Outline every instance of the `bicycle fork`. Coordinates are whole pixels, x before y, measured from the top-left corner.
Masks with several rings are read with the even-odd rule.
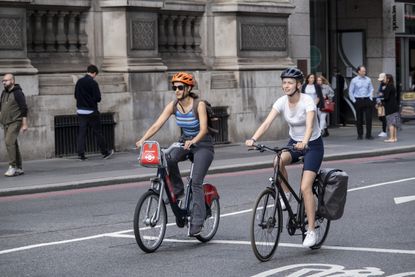
[[[165,185],[163,180],[159,178],[157,178],[158,180],[153,181],[151,187],[153,191],[158,192],[159,196],[158,201],[156,212],[150,216],[150,209],[153,199],[151,198],[147,205],[146,210],[146,217],[144,220],[144,224],[145,222],[146,226],[151,225],[149,226],[154,227],[159,220],[160,216],[161,205],[162,205],[164,189]]]

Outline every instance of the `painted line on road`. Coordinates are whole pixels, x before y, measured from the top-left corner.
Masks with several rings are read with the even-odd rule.
[[[395,249],[376,248],[360,247],[354,247],[332,246],[324,246],[324,245],[320,248],[334,250],[352,251],[369,252],[379,253],[400,254],[406,254],[415,255],[415,250]],[[218,244],[222,244],[243,245],[250,245],[251,243],[250,241],[226,240],[212,240],[207,243]],[[185,240],[181,239],[176,239],[166,238],[162,241],[177,243],[201,243],[197,240],[189,239]],[[279,243],[278,246],[294,248],[304,248],[301,244],[285,243]],[[121,234],[117,234],[113,233],[115,234],[110,234],[106,235],[107,237],[126,238],[134,238],[134,235]]]
[[[411,196],[396,197],[394,198],[395,204],[401,204],[413,201],[415,201],[415,195],[413,195]]]
[[[348,188],[348,192],[350,192],[360,190],[376,187],[383,186],[385,185],[398,183],[410,181],[415,180],[415,177],[411,177],[409,178],[401,179],[393,181],[391,181],[375,184],[362,187],[355,188],[349,189]]]
[[[37,248],[63,244],[88,240],[119,235],[120,234],[128,233],[134,231],[131,229],[127,229],[129,230],[124,230],[115,232],[100,234],[92,236],[84,237],[68,240],[57,241],[53,242],[43,243],[14,248],[2,250],[0,250],[0,255],[21,251]],[[370,188],[391,184],[415,180],[415,176],[410,178],[407,178],[394,181],[385,182],[366,186],[357,188],[349,189],[348,192]],[[252,209],[245,209],[247,210],[238,211],[220,215],[220,217],[224,217],[252,212]],[[172,226],[177,225],[174,223],[170,223],[166,226]],[[330,249],[330,246],[322,246],[322,248]],[[366,248],[354,248],[352,249],[366,249]],[[343,250],[349,250],[346,246]],[[353,250],[356,251],[364,251],[362,250]],[[279,245],[285,245],[280,243]],[[368,250],[373,248],[367,248]],[[414,254],[413,252],[408,254]],[[396,251],[401,251],[400,249]]]

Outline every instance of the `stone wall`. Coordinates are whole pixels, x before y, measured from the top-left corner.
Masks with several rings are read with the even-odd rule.
[[[168,102],[174,99],[169,80],[176,71],[185,70],[194,74],[198,84],[195,91],[216,106],[227,106],[229,133],[229,142],[240,142],[251,136],[255,129],[268,113],[272,104],[281,94],[279,74],[285,67],[296,65],[296,59],[309,59],[309,34],[297,26],[295,22],[308,22],[308,6],[301,1],[273,0],[266,1],[224,0],[167,1],[155,0],[77,0],[73,1],[55,0],[0,0],[0,20],[13,28],[0,28],[0,36],[7,36],[8,43],[0,45],[0,73],[12,72],[25,91],[29,108],[29,131],[19,137],[24,159],[50,158],[55,156],[54,117],[58,115],[70,115],[76,112],[73,90],[77,79],[82,76],[89,62],[96,64],[102,70],[97,79],[102,91],[101,112],[113,112],[115,121],[115,146],[118,151],[132,148],[135,142],[154,121]],[[155,137],[163,143],[170,142],[180,132],[171,119]],[[282,120],[278,120],[263,139],[275,139],[287,136],[287,129]],[[0,143],[0,161],[7,160],[4,145]]]

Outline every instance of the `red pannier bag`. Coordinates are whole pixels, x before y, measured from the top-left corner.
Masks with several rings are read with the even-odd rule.
[[[141,166],[148,167],[158,167],[162,163],[160,147],[158,142],[154,141],[145,141],[142,146],[139,158],[139,163]]]

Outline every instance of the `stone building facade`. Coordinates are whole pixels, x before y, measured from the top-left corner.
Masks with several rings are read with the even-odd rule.
[[[391,20],[389,10],[394,0],[329,1],[325,0],[269,0],[265,1],[249,0],[20,0],[0,0],[0,74],[12,71],[26,94],[29,108],[29,131],[20,137],[22,151],[25,159],[56,157],[57,143],[73,143],[73,138],[57,140],[57,117],[76,114],[73,92],[76,80],[84,74],[88,63],[96,64],[101,71],[97,78],[103,94],[99,110],[103,113],[110,113],[114,121],[114,147],[119,151],[132,148],[135,142],[158,116],[164,106],[174,98],[169,80],[176,71],[188,71],[195,75],[197,82],[196,93],[227,114],[227,141],[240,142],[251,136],[256,127],[267,115],[273,102],[282,94],[279,73],[288,66],[298,66],[306,73],[312,70],[311,47],[321,47],[315,41],[323,41],[326,49],[323,55],[326,60],[325,67],[316,69],[330,76],[334,66],[339,66],[337,33],[342,29],[346,30],[352,28],[366,31],[364,63],[368,62],[369,75],[375,81],[378,73],[394,70],[394,35],[385,24]],[[180,134],[174,120],[170,120],[155,138],[165,145]],[[278,120],[263,139],[277,139],[287,136],[287,129],[282,120]],[[323,5],[328,8],[325,14],[327,24],[325,29],[314,29],[311,25],[315,11],[310,9],[322,10]],[[6,160],[4,144],[0,142],[0,161]]]
[[[55,157],[55,117],[63,115],[73,115],[76,111],[73,93],[76,80],[83,75],[88,64],[97,64],[101,71],[97,78],[103,94],[100,111],[113,113],[115,124],[114,141],[116,150],[129,149],[157,117],[166,103],[174,99],[169,80],[176,71],[189,71],[195,75],[197,82],[196,92],[214,106],[221,106],[228,115],[228,140],[234,142],[242,141],[251,135],[257,123],[266,116],[273,101],[281,94],[278,74],[284,67],[296,65],[296,59],[307,60],[309,55],[308,6],[307,1],[272,0],[268,1],[226,0],[163,1],[159,0],[7,0],[0,0],[0,73],[13,72],[24,90],[29,108],[29,131],[20,137],[22,151],[26,159]],[[172,140],[172,134],[178,135],[179,131],[172,119],[156,137],[164,144]],[[286,135],[286,128],[276,123],[268,139]],[[5,147],[0,145],[0,160],[5,160]]]

